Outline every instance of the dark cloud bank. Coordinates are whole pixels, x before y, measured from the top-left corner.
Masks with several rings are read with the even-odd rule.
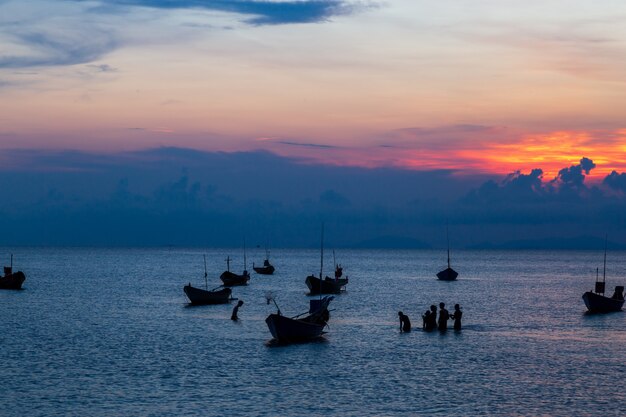
[[[606,231],[614,248],[626,244],[626,174],[613,172],[598,186],[585,185],[585,175],[595,167],[590,159],[583,158],[580,164],[565,168],[552,181],[542,181],[542,171],[537,169],[528,174],[515,172],[502,179],[469,176],[447,170],[422,172],[394,169],[372,169],[310,165],[264,152],[214,153],[174,148],[160,149],[110,155],[100,155],[78,152],[0,151],[3,162],[0,172],[0,245],[195,246],[240,246],[245,236],[251,244],[262,244],[269,238],[275,246],[316,247],[321,221],[326,222],[329,247],[390,247],[441,248],[445,243],[445,221],[450,223],[453,244],[458,247],[553,248],[602,248]]]

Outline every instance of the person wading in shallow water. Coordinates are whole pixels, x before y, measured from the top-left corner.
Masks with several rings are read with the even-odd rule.
[[[454,330],[456,331],[460,331],[462,326],[461,325],[461,321],[463,313],[460,309],[460,305],[459,304],[455,304],[454,309],[454,311],[451,317],[454,321]]]
[[[404,312],[400,311],[399,310],[398,314],[400,322],[400,331],[403,332],[409,332],[411,329],[411,324],[408,316],[402,313]]]
[[[449,311],[445,309],[445,305],[443,302],[439,304],[440,309],[439,312],[438,329],[443,332],[447,331],[447,321],[449,320],[450,316],[448,312]]]
[[[232,320],[237,321],[238,319],[238,311],[239,309],[244,303],[241,299],[234,308],[232,312],[231,319]]]

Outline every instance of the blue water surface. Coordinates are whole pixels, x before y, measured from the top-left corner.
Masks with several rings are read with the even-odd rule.
[[[335,297],[327,336],[317,342],[286,346],[274,345],[264,319],[276,309],[265,301],[271,291],[284,314],[293,315],[306,311],[309,299],[304,281],[308,274],[319,273],[319,251],[273,249],[272,262],[278,270],[274,276],[252,275],[249,287],[235,287],[232,295],[244,300],[239,323],[229,320],[233,305],[189,307],[182,289],[187,282],[204,287],[202,254],[207,254],[210,289],[219,285],[227,254],[235,258],[231,268],[238,272],[243,268],[242,254],[232,249],[163,249],[15,248],[15,267],[27,273],[23,291],[0,291],[0,381],[2,388],[0,415],[17,416],[79,415],[84,416],[134,415],[141,416],[192,415],[310,416],[519,415],[623,415],[626,348],[626,313],[588,316],[580,295],[593,287],[596,267],[601,266],[602,252],[460,251],[453,253],[453,267],[461,274],[456,282],[438,282],[434,274],[445,267],[445,253],[438,251],[341,250],[336,254],[350,280],[347,292]],[[462,333],[421,332],[421,312],[438,302],[462,304],[465,324]],[[626,252],[613,252],[608,255],[607,288],[626,284]],[[398,309],[410,315],[415,331],[404,335],[399,332]],[[258,248],[247,255],[262,264],[264,252]],[[327,274],[332,274],[332,255],[328,256]]]

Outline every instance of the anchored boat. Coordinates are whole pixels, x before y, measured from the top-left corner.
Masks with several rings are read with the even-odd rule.
[[[319,337],[324,334],[324,329],[327,325],[330,316],[328,306],[334,297],[328,296],[318,300],[310,300],[310,307],[308,312],[290,318],[282,315],[280,310],[274,301],[278,311],[268,316],[265,321],[272,335],[277,341],[286,343],[310,340]]]
[[[206,255],[204,255],[204,266],[205,270],[204,274],[205,282],[205,289],[193,287],[190,283],[184,287],[184,291],[192,305],[198,305],[219,304],[230,303],[232,291],[230,288],[222,288],[221,286],[211,290],[208,290],[208,285],[206,261]]]
[[[624,304],[624,286],[616,286],[613,294],[610,298],[605,296],[606,272],[606,254],[607,244],[605,239],[605,247],[603,273],[603,278],[601,282],[599,278],[598,268],[596,271],[596,276],[595,291],[588,291],[583,294],[582,298],[587,308],[590,313],[604,313],[621,311]]]
[[[13,272],[13,266],[12,268],[13,260],[13,256],[11,253],[11,261],[10,266],[4,266],[4,275],[0,277],[0,289],[5,289],[18,290],[22,289],[22,285],[26,278],[24,273],[21,271]]]

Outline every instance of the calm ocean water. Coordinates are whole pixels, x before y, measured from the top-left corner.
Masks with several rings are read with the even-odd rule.
[[[234,305],[188,307],[182,288],[187,282],[204,286],[202,253],[207,253],[210,286],[218,286],[226,255],[234,256],[233,270],[240,272],[243,258],[237,250],[163,249],[32,249],[14,249],[16,267],[28,275],[22,292],[0,291],[0,380],[2,387],[0,415],[15,416],[90,415],[252,415],[257,416],[482,415],[622,415],[626,395],[623,382],[626,353],[626,313],[588,316],[580,295],[593,287],[596,267],[602,264],[602,252],[454,251],[453,266],[461,274],[458,282],[438,282],[433,275],[445,265],[444,251],[392,251],[340,250],[337,255],[351,281],[346,292],[333,300],[329,334],[321,342],[275,347],[263,319],[275,309],[265,303],[265,293],[272,291],[284,314],[295,315],[309,308],[304,277],[319,270],[319,253],[314,250],[272,250],[272,261],[278,269],[274,276],[253,275],[249,286],[235,288],[233,295],[245,301],[238,323],[228,319]],[[464,331],[444,334],[421,332],[421,314],[428,306],[439,302],[460,303],[464,311]],[[626,284],[626,252],[608,253],[608,288]],[[398,332],[397,310],[406,312],[417,329],[405,335]],[[252,250],[248,258],[261,264],[264,252]],[[331,273],[332,256],[327,256],[327,273]]]

